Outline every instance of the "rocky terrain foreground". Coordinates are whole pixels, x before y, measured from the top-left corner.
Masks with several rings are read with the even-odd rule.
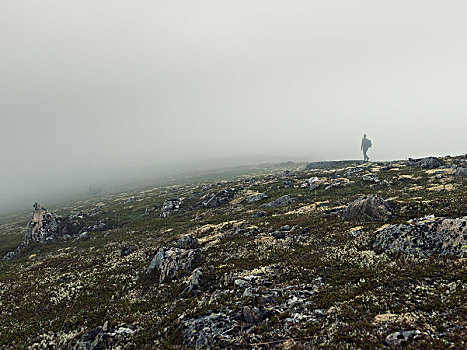
[[[378,348],[467,349],[467,156],[446,157],[379,163],[361,163],[349,161],[302,164],[286,163],[277,166],[242,169],[243,173],[221,173],[152,186],[117,194],[105,194],[47,209],[36,203],[30,212],[1,218],[0,237],[0,347],[7,349],[184,349],[201,348],[224,349],[333,349]]]

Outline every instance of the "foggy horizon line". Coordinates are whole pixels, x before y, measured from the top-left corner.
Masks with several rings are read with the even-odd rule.
[[[102,195],[116,194],[122,192],[134,190],[137,188],[150,185],[163,184],[168,181],[175,180],[181,180],[187,176],[201,176],[204,174],[244,167],[251,167],[265,165],[277,165],[288,162],[297,163],[303,163],[335,161],[361,161],[361,159],[354,158],[318,159],[313,159],[297,156],[251,155],[249,156],[211,157],[203,158],[205,163],[211,162],[210,166],[206,164],[194,169],[180,168],[166,173],[162,172],[158,173],[154,172],[154,168],[163,165],[164,163],[152,165],[149,169],[152,174],[137,174],[143,167],[137,168],[133,168],[134,174],[120,180],[115,180],[116,177],[104,179],[97,179],[92,183],[76,183],[69,185],[63,185],[56,189],[28,195],[18,196],[14,198],[6,198],[6,202],[10,202],[17,203],[12,205],[0,204],[0,216],[7,216],[12,215],[21,211],[26,211],[35,202],[41,202],[39,196],[45,201],[51,202],[52,206],[58,205],[59,203],[87,198],[91,195],[99,195],[100,193],[92,194],[88,193],[90,189],[100,190]],[[415,155],[401,159],[370,160],[371,163],[402,161],[412,158],[437,157],[455,157],[467,155],[467,153],[439,155],[431,153],[423,155]],[[183,163],[190,163],[190,161],[180,162],[166,162],[165,164],[180,165]],[[223,164],[220,163],[212,164],[214,160],[221,160]],[[227,164],[234,161],[239,163]],[[191,160],[199,162],[201,158],[197,160]],[[57,192],[61,193],[60,197]],[[32,200],[33,196],[36,200]]]

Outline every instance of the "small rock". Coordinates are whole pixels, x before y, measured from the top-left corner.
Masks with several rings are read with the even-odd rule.
[[[401,345],[413,339],[421,338],[422,337],[422,333],[418,330],[409,330],[407,331],[395,332],[388,335],[385,339],[385,343],[388,345]]]
[[[129,255],[134,251],[134,247],[128,246],[130,247],[126,247],[122,248],[120,255],[122,257],[128,256]]]
[[[264,313],[260,311],[260,309],[256,307],[244,306],[242,312],[243,318],[247,323],[254,324],[258,323],[264,319],[265,318],[265,314]]]
[[[188,285],[184,290],[183,292],[189,292],[193,290],[199,289],[201,284],[201,280],[203,276],[203,272],[201,268],[198,268],[194,270],[189,281]]]
[[[77,240],[80,241],[89,239],[89,236],[87,232],[83,232],[78,236]]]
[[[182,238],[177,241],[177,247],[181,249],[194,249],[198,248],[199,244],[197,239],[192,237],[188,235]]]
[[[263,211],[259,211],[254,213],[253,212],[252,218],[258,218],[267,216],[267,213]]]
[[[234,285],[240,288],[245,288],[245,287],[250,285],[251,284],[247,281],[243,279],[237,279],[234,281]]]
[[[275,231],[271,233],[271,237],[272,236],[277,239],[284,239],[285,237],[286,232],[284,231]]]

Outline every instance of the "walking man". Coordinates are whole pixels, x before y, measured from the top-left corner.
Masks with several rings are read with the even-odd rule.
[[[372,146],[372,144],[371,140],[368,139],[366,134],[364,134],[362,140],[361,145],[361,149],[363,152],[364,158],[364,162],[366,162],[370,159],[369,158],[367,154],[368,149]]]

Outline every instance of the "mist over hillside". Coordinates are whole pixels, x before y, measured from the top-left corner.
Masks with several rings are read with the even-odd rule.
[[[375,3],[367,0],[326,2],[297,0],[290,4],[278,1],[238,1],[227,3],[182,1],[178,3],[113,1],[110,7],[108,2],[57,0],[21,3],[8,0],[1,2],[0,43],[4,49],[0,58],[0,148],[1,152],[0,210],[30,201],[32,197],[77,192],[86,187],[130,182],[193,170],[249,163],[253,156],[260,161],[294,159],[360,159],[360,139],[365,132],[373,142],[370,158],[374,160],[391,160],[422,156],[465,153],[467,70],[467,49],[464,38],[467,26],[464,16],[467,6],[464,1],[428,1]]]

